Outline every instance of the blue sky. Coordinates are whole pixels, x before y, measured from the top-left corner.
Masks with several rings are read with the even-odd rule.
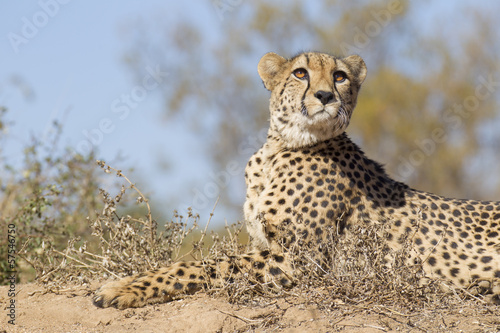
[[[190,190],[184,187],[196,184],[206,184],[212,170],[203,151],[202,136],[195,136],[183,126],[182,114],[173,122],[164,121],[164,102],[157,85],[174,84],[176,79],[168,76],[168,68],[158,68],[155,62],[146,63],[138,77],[124,64],[124,57],[131,48],[129,38],[138,21],[158,22],[158,29],[148,29],[148,40],[161,43],[165,26],[187,20],[204,28],[204,45],[210,45],[212,40],[223,38],[229,26],[221,19],[211,1],[198,0],[189,2],[152,0],[145,1],[131,0],[89,1],[41,0],[37,1],[3,1],[0,6],[0,105],[8,108],[6,120],[11,123],[5,147],[1,149],[8,162],[15,165],[21,162],[23,148],[30,143],[32,135],[44,139],[55,119],[63,123],[64,129],[61,144],[79,151],[88,146],[88,141],[93,140],[98,152],[98,157],[123,170],[132,167],[137,171],[134,179],[143,192],[148,192],[155,202],[173,200],[164,207],[184,209],[189,203]],[[427,2],[415,11],[415,19],[422,23],[422,29],[432,30],[433,25],[449,2]],[[242,216],[236,212],[229,213],[219,209],[214,220],[222,222],[226,217],[230,223]],[[242,174],[237,180],[240,191],[234,195],[243,203],[244,197]],[[209,204],[207,208],[200,211],[204,221],[213,206]],[[241,1],[233,10],[245,10],[245,2]],[[475,5],[473,1],[459,1],[460,4]],[[193,52],[204,52],[194,45]]]
[[[168,70],[150,62],[144,69],[145,87],[134,79],[133,73],[124,63],[123,59],[130,46],[126,39],[128,30],[133,29],[135,20],[158,19],[177,22],[182,14],[189,10],[189,18],[198,18],[202,25],[220,25],[221,21],[209,2],[195,1],[187,8],[179,2],[149,1],[112,1],[94,2],[43,0],[2,3],[0,10],[0,104],[8,108],[6,120],[11,123],[3,153],[9,163],[16,165],[23,158],[22,149],[31,142],[31,137],[43,138],[49,131],[54,120],[62,122],[64,126],[62,145],[72,147],[78,152],[84,152],[90,147],[89,140],[98,149],[98,157],[123,170],[132,167],[140,172],[137,181],[142,190],[149,193],[157,202],[171,194],[173,188],[181,188],[187,174],[198,174],[201,180],[210,171],[204,159],[192,153],[188,160],[185,153],[199,151],[196,137],[188,136],[182,127],[160,121],[163,110],[161,94],[154,88],[159,84],[169,84]],[[167,156],[186,162],[172,165],[168,173],[163,172],[162,163],[158,156]],[[159,36],[148,36],[152,39],[161,39],[161,30],[157,30]],[[117,156],[124,157],[119,162],[113,163]]]

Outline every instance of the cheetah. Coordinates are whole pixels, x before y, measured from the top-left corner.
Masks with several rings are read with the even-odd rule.
[[[264,55],[258,65],[258,72],[265,86],[270,92],[270,122],[267,141],[250,159],[245,170],[247,190],[244,215],[253,250],[247,254],[217,260],[180,262],[167,267],[131,276],[106,284],[96,291],[93,301],[96,306],[120,308],[139,307],[152,303],[164,302],[214,286],[239,274],[246,274],[261,283],[271,283],[279,288],[290,288],[299,280],[297,270],[292,268],[291,259],[301,255],[296,249],[302,246],[312,248],[312,259],[328,265],[328,250],[337,237],[347,236],[353,227],[376,222],[387,225],[384,241],[390,249],[400,249],[404,240],[410,238],[414,260],[419,258],[426,276],[445,280],[459,287],[481,285],[481,293],[488,294],[492,303],[500,304],[500,202],[451,199],[414,189],[389,177],[380,164],[366,157],[363,152],[345,133],[356,105],[358,93],[367,73],[366,65],[360,56],[353,55],[342,58],[322,53],[308,52],[287,59],[274,53]]]

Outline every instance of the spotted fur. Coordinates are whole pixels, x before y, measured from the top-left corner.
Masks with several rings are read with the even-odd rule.
[[[268,53],[259,61],[258,70],[266,88],[271,91],[270,106],[270,126],[266,144],[249,159],[245,174],[247,193],[244,212],[254,251],[245,255],[218,261],[177,263],[168,267],[126,278],[107,284],[96,292],[94,303],[101,307],[115,306],[119,308],[136,307],[149,303],[167,301],[175,297],[226,281],[243,272],[258,282],[270,282],[286,288],[297,282],[298,272],[291,268],[291,256],[300,262],[301,248],[311,249],[312,260],[327,266],[331,257],[328,252],[336,238],[343,235],[347,237],[354,226],[380,222],[386,226],[385,239],[389,248],[399,250],[408,239],[411,243],[411,259],[421,262],[427,277],[444,279],[458,286],[467,287],[475,285],[495,303],[500,304],[500,202],[452,199],[413,189],[389,177],[378,163],[366,157],[359,147],[351,141],[345,132],[356,104],[357,96],[366,75],[366,65],[358,55],[340,58],[320,53],[302,53],[288,60],[274,53]]]

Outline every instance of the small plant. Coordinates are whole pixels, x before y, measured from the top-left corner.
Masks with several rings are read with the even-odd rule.
[[[0,232],[7,235],[7,225],[15,225],[16,237],[15,241],[17,278],[23,282],[33,280],[35,273],[31,266],[27,263],[37,259],[33,256],[43,251],[49,243],[61,250],[66,244],[70,236],[81,237],[85,238],[89,231],[81,222],[87,216],[96,210],[99,205],[94,196],[99,181],[94,168],[89,167],[92,163],[93,155],[84,156],[73,154],[68,150],[58,150],[58,142],[62,127],[59,123],[55,122],[49,135],[43,141],[34,136],[29,144],[22,153],[24,158],[22,162],[14,165],[8,164],[0,150],[0,209]],[[7,237],[0,237],[0,283],[6,283],[5,278],[8,274],[6,263]],[[4,141],[6,131],[0,131],[0,142]],[[7,128],[7,123],[0,120],[0,128]],[[29,261],[20,260],[24,257]]]
[[[174,214],[175,221],[166,222],[160,231],[157,222],[153,219],[148,199],[142,193],[122,172],[107,165],[101,160],[96,163],[107,173],[115,173],[119,177],[125,180],[128,185],[122,185],[118,194],[112,195],[103,189],[99,189],[102,209],[91,217],[86,218],[86,225],[91,232],[84,241],[80,236],[70,237],[65,248],[61,251],[51,242],[44,242],[41,250],[34,253],[23,250],[19,255],[35,269],[37,282],[53,286],[76,282],[85,283],[93,279],[100,279],[112,276],[117,277],[134,274],[141,271],[153,269],[169,264],[180,255],[182,242],[198,225],[198,217],[189,210],[186,217]],[[125,202],[130,202],[130,196],[126,198],[129,190],[134,190],[136,204],[146,208],[144,217],[134,217],[128,214],[124,215],[119,214],[119,206]]]

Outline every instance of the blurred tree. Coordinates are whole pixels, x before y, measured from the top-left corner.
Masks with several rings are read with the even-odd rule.
[[[267,126],[267,95],[260,85],[256,70],[257,61],[266,52],[271,51],[290,56],[302,50],[319,50],[340,55],[358,53],[366,60],[369,72],[348,132],[372,158],[385,163],[388,170],[396,179],[408,182],[414,187],[453,197],[500,198],[500,154],[496,153],[500,144],[500,137],[491,124],[498,121],[500,43],[495,14],[500,12],[500,3],[489,2],[471,9],[461,2],[453,8],[445,1],[410,3],[406,0],[370,1],[366,0],[306,2],[297,0],[269,2],[261,0],[246,2],[222,0],[212,2],[214,12],[221,22],[208,32],[198,24],[182,17],[175,23],[159,24],[165,32],[162,42],[148,41],[148,29],[158,29],[158,22],[139,22],[128,36],[130,47],[126,59],[132,70],[137,71],[152,62],[169,69],[172,82],[164,91],[166,118],[181,114],[190,121],[196,134],[211,152],[215,170],[224,170],[231,160],[243,164],[262,142],[255,139],[260,130]],[[240,208],[242,203],[222,193],[222,203]],[[483,142],[496,142],[489,146]],[[484,156],[489,154],[487,164]]]

